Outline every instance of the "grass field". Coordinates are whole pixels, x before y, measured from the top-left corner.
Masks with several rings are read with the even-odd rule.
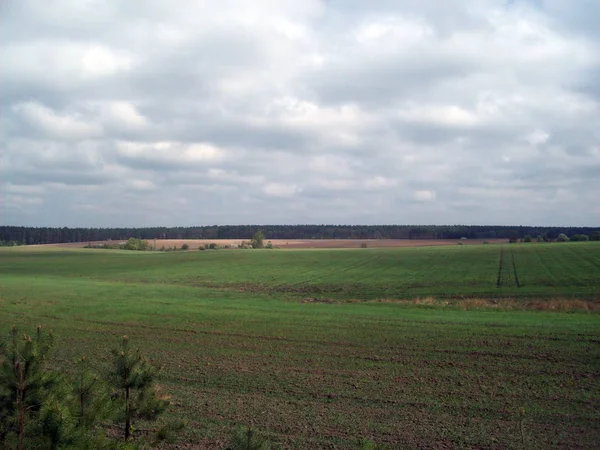
[[[553,303],[558,298],[584,299],[592,306],[600,302],[600,244],[592,243],[465,246],[405,249],[217,251],[166,253],[142,253],[104,250],[4,249],[0,251],[0,330],[5,336],[13,323],[29,327],[40,323],[52,329],[63,344],[56,353],[57,362],[69,368],[76,357],[86,353],[100,368],[108,361],[108,352],[124,333],[163,367],[159,382],[173,400],[171,415],[190,421],[180,443],[218,449],[234,426],[253,423],[284,448],[351,448],[363,437],[396,448],[522,448],[518,410],[525,407],[524,430],[526,448],[596,448],[600,438],[600,314],[587,311],[503,310],[504,299]],[[464,297],[493,299],[497,307],[465,309]],[[451,302],[420,305],[392,301],[430,296]]]

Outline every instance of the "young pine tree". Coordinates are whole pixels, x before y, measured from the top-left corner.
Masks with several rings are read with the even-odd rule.
[[[60,374],[46,367],[53,341],[52,333],[46,334],[39,325],[34,336],[24,335],[21,339],[15,326],[12,330],[12,335],[8,344],[2,346],[2,366],[0,370],[0,440],[6,447],[19,450],[29,448],[55,448],[77,445],[76,423],[68,406],[70,395],[69,388]]]
[[[143,357],[138,349],[134,350],[130,349],[127,336],[123,336],[121,348],[112,350],[113,362],[109,377],[112,385],[120,394],[120,410],[117,421],[123,425],[124,438],[127,442],[131,436],[133,422],[138,419],[150,420],[156,420],[161,413],[165,411],[170,402],[165,397],[161,396],[154,382],[157,370],[147,359]]]
[[[72,386],[72,390],[73,398],[72,405],[78,426],[85,428],[90,428],[96,425],[100,421],[108,419],[114,414],[115,404],[111,401],[110,388],[97,374],[91,371],[87,358],[84,356],[77,362],[77,370],[75,374]]]
[[[118,405],[112,400],[110,386],[96,373],[90,369],[88,359],[84,356],[77,363],[77,367],[71,382],[69,394],[67,402],[74,426],[71,432],[80,448],[95,448],[110,447],[100,425],[115,417]]]

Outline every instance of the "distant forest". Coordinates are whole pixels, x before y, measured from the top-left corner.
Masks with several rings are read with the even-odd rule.
[[[167,227],[125,228],[66,228],[0,226],[0,241],[4,244],[22,245],[117,240],[125,240],[129,238],[152,239],[250,239],[256,231],[262,230],[266,239],[456,239],[464,238],[471,239],[492,239],[496,238],[519,239],[528,235],[534,238],[540,236],[547,240],[554,240],[562,233],[569,237],[582,234],[588,236],[593,240],[600,240],[600,227],[565,227],[489,226],[443,225],[429,226],[407,225],[383,225],[379,226],[347,225],[227,225],[219,226]]]

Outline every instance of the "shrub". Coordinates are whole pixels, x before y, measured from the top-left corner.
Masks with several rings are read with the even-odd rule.
[[[6,241],[0,240],[0,247],[12,247],[16,246],[25,245],[18,241],[13,240],[9,241]],[[92,247],[87,247],[86,245],[86,248],[90,248]]]
[[[208,246],[209,249],[215,249],[217,248],[217,244],[215,243],[209,243]]]
[[[260,230],[254,234],[254,235],[251,242],[251,246],[254,248],[263,248],[264,246],[264,233]]]
[[[123,246],[122,248],[126,250],[144,251],[149,250],[150,250],[150,245],[148,241],[135,238],[130,238]]]
[[[82,247],[84,248],[99,249],[112,249],[114,250],[123,249],[123,245],[115,244],[89,244]]]
[[[558,235],[557,240],[559,242],[568,242],[569,240],[569,238],[563,233],[562,233]]]
[[[198,249],[198,250],[203,251],[207,248],[203,245],[200,245]]]
[[[528,243],[532,242],[532,237],[529,235],[525,235],[523,239],[523,242]]]
[[[268,241],[266,245],[265,246],[266,249],[273,249],[274,247],[271,241]]]
[[[588,241],[590,240],[588,235],[582,234],[575,234],[577,235],[573,235],[570,239],[572,241]]]
[[[490,244],[490,242],[486,240],[487,241],[483,241],[483,244],[487,244],[485,245]]]
[[[369,245],[365,242],[362,242],[360,246],[360,248],[367,248],[368,246]]]
[[[181,246],[181,250],[189,250],[189,245],[186,243],[185,243]]]

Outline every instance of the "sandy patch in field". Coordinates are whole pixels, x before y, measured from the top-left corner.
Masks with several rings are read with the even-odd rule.
[[[272,239],[273,245],[282,248],[298,249],[307,248],[360,248],[364,243],[369,248],[423,247],[428,246],[440,246],[457,245],[460,241],[465,245],[476,245],[485,242],[492,244],[507,243],[508,239],[491,239],[485,240],[481,239],[463,240],[424,240],[390,239],[371,240],[367,239],[317,239],[313,240],[283,239]],[[197,249],[202,245],[206,245],[213,242],[220,246],[228,245],[236,247],[245,239],[223,239],[219,240],[201,239],[151,239],[147,241],[157,249],[176,246],[178,248],[187,243],[190,249]],[[102,241],[37,245],[28,247],[81,248],[89,244],[112,244],[125,242],[126,241]]]

